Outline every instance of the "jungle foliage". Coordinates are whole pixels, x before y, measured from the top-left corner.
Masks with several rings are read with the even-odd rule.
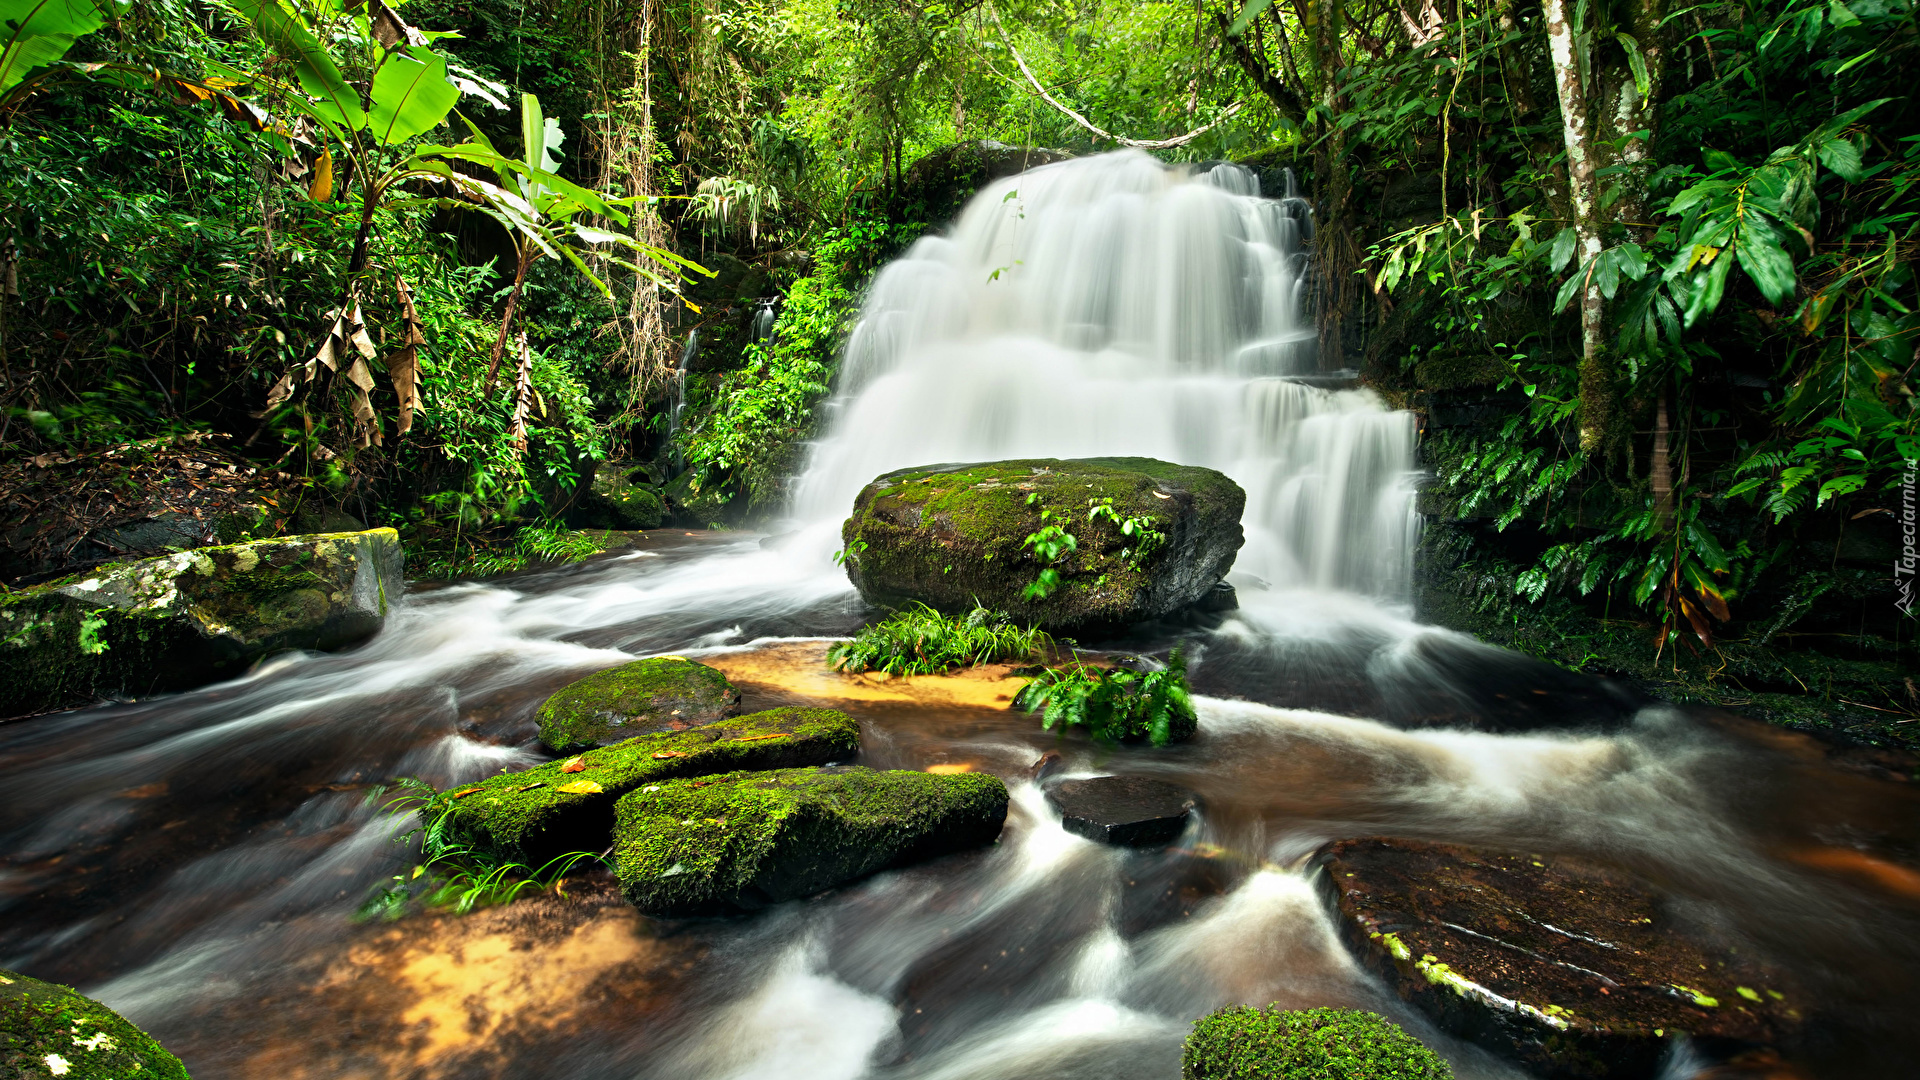
[[[1040,660],[1053,648],[1053,639],[1037,627],[1018,628],[1005,614],[978,607],[964,616],[946,616],[923,604],[917,604],[863,630],[852,640],[837,643],[828,650],[828,662],[838,670],[857,673],[877,670],[892,675],[942,674],[958,668],[998,662]]]

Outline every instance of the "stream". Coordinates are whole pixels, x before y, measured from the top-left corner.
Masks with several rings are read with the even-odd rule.
[[[795,489],[793,520],[768,535],[659,529],[624,551],[563,568],[411,592],[372,641],[340,654],[284,654],[233,681],[194,692],[0,724],[0,967],[76,985],[156,1035],[200,1078],[550,1077],[697,1080],[901,1078],[1173,1080],[1190,1022],[1221,1004],[1341,1005],[1382,1011],[1445,1055],[1463,1079],[1526,1075],[1435,1028],[1352,960],[1304,864],[1328,839],[1385,835],[1581,857],[1654,881],[1687,916],[1779,964],[1821,1004],[1814,1043],[1796,1060],[1741,1076],[1910,1076],[1920,984],[1920,873],[1920,797],[1806,737],[1720,713],[1677,708],[1411,619],[1414,422],[1317,362],[1302,311],[1304,202],[1266,198],[1240,170],[1176,171],[1134,152],[1071,162],[989,185],[947,236],[920,241],[872,286],[825,428]],[[728,671],[752,708],[820,703],[861,721],[861,764],[890,769],[961,763],[1005,778],[1014,798],[1000,842],[738,919],[659,921],[638,916],[599,873],[496,909],[361,923],[351,917],[373,889],[414,865],[372,793],[382,781],[414,775],[444,787],[537,762],[533,711],[558,686],[637,655],[696,657]],[[1139,454],[1222,469],[1248,489],[1247,540],[1233,574],[1240,610],[1088,645],[1161,657],[1179,643],[1189,655],[1201,734],[1167,750],[1104,747],[1006,708],[1013,683],[991,675],[891,680],[828,673],[823,650],[871,617],[831,559],[852,494],[882,470],[932,461]],[[1066,834],[1029,777],[1045,753],[1060,753],[1068,774],[1150,774],[1196,791],[1202,813],[1168,851],[1125,853]],[[1673,1080],[1711,1075],[1679,1053],[1666,1070]]]

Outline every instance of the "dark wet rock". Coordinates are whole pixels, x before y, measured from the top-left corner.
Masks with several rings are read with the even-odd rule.
[[[1065,770],[1066,766],[1062,755],[1057,752],[1049,751],[1030,765],[1028,774],[1031,780],[1040,781]]]
[[[990,140],[979,140],[945,146],[922,156],[907,170],[895,198],[896,214],[905,220],[938,223],[957,217],[970,199],[985,184],[1035,168],[1069,159],[1074,155],[1063,150],[1015,146]]]
[[[1047,800],[1062,816],[1065,830],[1098,842],[1131,847],[1161,846],[1171,842],[1182,833],[1197,802],[1194,794],[1169,783],[1138,776],[1106,776],[1053,783],[1046,791]]]
[[[602,463],[597,465],[587,491],[581,493],[568,515],[569,522],[578,528],[641,530],[658,528],[666,517],[666,506],[663,496],[649,485],[649,475],[643,468],[621,463]]]
[[[938,775],[912,771],[879,771],[859,766],[731,774],[700,780],[677,780],[633,790],[617,803],[614,831],[616,873],[627,899],[648,915],[669,916],[718,914],[751,909],[810,895],[879,871],[991,843],[1002,831],[1009,793],[1000,779],[985,773]]]
[[[427,814],[430,820],[444,812],[446,828],[459,842],[494,853],[504,859],[536,866],[558,855],[579,851],[602,852],[610,843],[615,804],[622,795],[644,785],[671,779],[750,770],[782,769],[852,760],[859,750],[859,725],[844,713],[826,709],[779,708],[712,723],[682,731],[646,735],[518,772],[499,775],[437,795]]]
[[[896,609],[916,600],[953,615],[984,606],[1054,631],[1117,627],[1178,612],[1208,597],[1232,565],[1243,538],[1240,520],[1246,496],[1233,481],[1216,471],[1141,458],[1037,459],[903,469],[878,478],[861,491],[843,530],[849,576],[868,603]],[[1027,599],[1024,592],[1047,568],[1023,542],[1047,525],[1059,525],[1074,536],[1078,547],[1050,565],[1061,577],[1059,587],[1043,599]],[[1090,520],[1091,505],[1111,505],[1117,519],[1142,521],[1160,540],[1125,534],[1115,519]]]
[[[1240,1006],[1221,1009],[1197,1021],[1183,1048],[1181,1080],[1427,1080],[1453,1080],[1451,1066],[1408,1033],[1380,1015],[1358,1010],[1327,1008],[1292,1010]]]
[[[1239,606],[1235,587],[1224,581],[1219,581],[1194,605],[1197,609],[1206,612],[1227,612],[1237,610]]]
[[[1568,858],[1492,853],[1405,840],[1364,839],[1335,842],[1316,856],[1341,917],[1342,931],[1363,962],[1448,1029],[1514,1058],[1541,1076],[1571,1080],[1654,1077],[1677,1039],[1690,1035],[1695,1049],[1720,1055],[1795,1042],[1807,1002],[1780,974],[1702,937],[1670,916],[1652,886]]]
[[[556,751],[615,743],[641,734],[684,730],[739,714],[742,695],[718,669],[677,657],[656,657],[636,661],[596,673],[564,687],[547,698],[537,713],[542,743]]]
[[[70,1080],[124,1080],[129,1077],[156,1080],[187,1080],[188,1073],[176,1057],[113,1010],[68,988],[0,969],[0,1076],[12,1078],[66,1077]]]
[[[394,528],[358,532],[286,537],[205,548],[107,566],[0,598],[0,684],[8,692],[3,714],[17,714],[82,703],[103,696],[138,696],[196,686],[241,672],[255,658],[286,649],[333,649],[358,642],[378,631],[404,586],[402,548]]]

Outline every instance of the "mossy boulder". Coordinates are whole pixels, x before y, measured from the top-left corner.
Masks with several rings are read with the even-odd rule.
[[[619,800],[614,828],[615,868],[625,897],[644,913],[657,916],[718,914],[748,910],[813,894],[885,869],[991,843],[999,834],[1007,813],[1008,793],[1000,779],[984,773],[945,775],[851,767],[732,774],[643,786]]]
[[[642,530],[658,528],[666,517],[666,505],[662,495],[648,484],[648,475],[642,467],[617,463],[603,463],[597,466],[587,491],[581,494],[569,516],[571,523],[580,528]]]
[[[555,856],[576,851],[603,851],[609,844],[617,799],[638,787],[665,780],[747,770],[782,769],[852,760],[859,750],[859,725],[845,713],[827,709],[777,708],[682,731],[647,735],[521,771],[503,774],[441,793],[426,810],[428,820],[443,814],[446,829],[462,843],[535,866]]]
[[[541,705],[537,716],[542,742],[555,751],[614,743],[639,735],[665,731],[681,731],[739,714],[742,695],[718,669],[677,657],[656,657],[636,661],[594,674],[557,690]]]
[[[1197,1021],[1183,1051],[1182,1080],[1453,1080],[1452,1067],[1417,1040],[1381,1015],[1357,1010],[1322,1008],[1293,1011],[1274,1007],[1225,1007]]]
[[[70,1080],[187,1080],[188,1074],[181,1062],[156,1041],[109,1008],[68,988],[0,969],[0,1076],[25,1080],[60,1077]]]
[[[849,575],[867,602],[894,609],[916,600],[953,615],[983,605],[1055,631],[1113,628],[1174,613],[1205,599],[1231,567],[1244,538],[1240,522],[1246,495],[1222,473],[1143,458],[1037,459],[904,469],[879,477],[862,490],[842,531]],[[1074,537],[1075,549],[1044,563],[1024,541],[1047,526],[1058,526]],[[1044,598],[1029,598],[1024,592],[1049,568],[1059,576],[1058,586]]]
[[[136,696],[191,687],[239,673],[254,659],[283,649],[332,649],[358,642],[378,631],[404,587],[402,547],[394,528],[287,537],[205,548],[108,566],[0,598],[0,686],[7,688],[5,714],[24,713],[82,703],[105,695]]]
[[[1797,1041],[1808,1002],[1800,991],[1749,953],[1714,943],[1670,915],[1663,898],[1647,883],[1570,858],[1491,852],[1394,838],[1333,842],[1317,855],[1348,943],[1371,969],[1446,1028],[1517,1060],[1537,1076],[1570,1080],[1655,1077],[1676,1040],[1690,1035],[1696,1050],[1730,1054],[1763,1047],[1785,1049]]]

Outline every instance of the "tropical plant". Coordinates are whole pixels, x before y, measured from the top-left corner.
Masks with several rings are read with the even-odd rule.
[[[1014,696],[1010,707],[1042,715],[1043,729],[1085,726],[1098,741],[1115,742],[1145,737],[1155,747],[1191,734],[1197,727],[1197,719],[1188,689],[1184,656],[1175,648],[1163,669],[1141,671],[1123,667],[1099,668],[1076,660],[1072,665],[1045,669]]]
[[[1018,628],[1005,614],[978,607],[964,616],[945,616],[927,605],[917,603],[885,620],[862,629],[853,640],[837,643],[828,650],[827,661],[837,670],[850,672],[881,671],[891,675],[940,674],[958,668],[997,662],[1038,659],[1054,646],[1052,638],[1036,627]]]

